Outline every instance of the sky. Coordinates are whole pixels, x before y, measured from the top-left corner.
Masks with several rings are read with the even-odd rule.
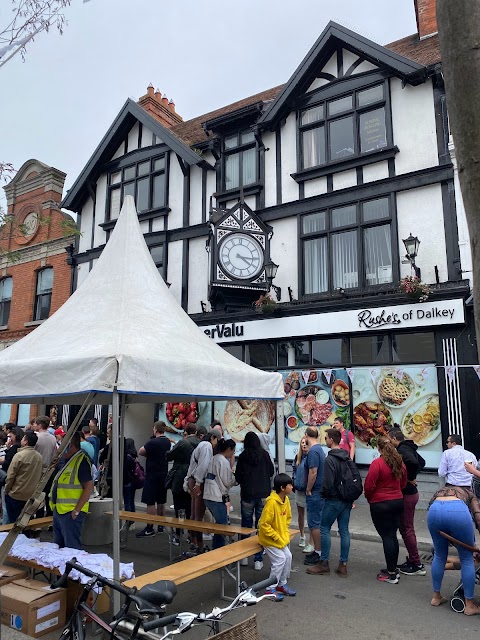
[[[334,21],[383,45],[416,32],[414,0],[298,0],[291,2],[283,0],[193,0],[96,0],[73,0],[66,12],[68,24],[62,36],[53,30],[39,35],[28,45],[25,63],[19,54],[0,69],[0,161],[12,163],[17,170],[27,159],[34,158],[67,173],[65,187],[70,188],[128,97],[136,99],[145,94],[150,82],[176,104],[176,111],[186,120],[287,81],[330,20]],[[6,24],[12,0],[0,0],[0,28]]]

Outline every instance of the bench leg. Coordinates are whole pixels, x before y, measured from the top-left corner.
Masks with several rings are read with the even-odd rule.
[[[226,576],[230,577],[235,583],[235,596],[239,594],[241,590],[240,585],[241,581],[240,568],[240,561],[238,561],[232,565],[227,566],[222,568],[221,575],[221,588],[220,599],[228,601],[232,601],[234,598],[226,595],[225,588]]]

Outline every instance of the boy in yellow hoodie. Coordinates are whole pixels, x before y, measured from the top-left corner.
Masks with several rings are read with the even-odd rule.
[[[286,474],[278,474],[274,479],[274,489],[266,500],[258,526],[259,541],[265,549],[267,555],[271,562],[271,569],[270,576],[277,580],[277,585],[266,590],[277,594],[277,600],[281,600],[285,595],[296,596],[296,591],[290,588],[287,583],[287,579],[290,575],[292,556],[289,546],[290,538],[288,529],[291,521],[291,510],[290,501],[287,496],[293,492],[293,482],[291,477]]]

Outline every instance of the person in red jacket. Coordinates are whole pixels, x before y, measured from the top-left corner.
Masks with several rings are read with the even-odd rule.
[[[399,573],[397,569],[399,550],[397,535],[403,510],[403,498],[402,489],[407,485],[407,477],[406,468],[399,453],[388,438],[380,437],[377,444],[380,457],[374,460],[371,464],[364,483],[364,494],[370,505],[370,510],[373,523],[382,540],[387,568],[381,570],[377,576],[379,581],[395,584],[399,583]]]

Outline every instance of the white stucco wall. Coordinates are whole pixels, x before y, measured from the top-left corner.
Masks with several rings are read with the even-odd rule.
[[[383,179],[388,177],[388,161],[382,161],[374,164],[363,166],[363,183],[372,182],[378,180]]]
[[[77,283],[76,288],[78,288],[84,281],[88,275],[89,273],[89,262],[85,262],[80,264],[77,267]]]
[[[281,130],[281,145],[282,167],[281,171],[282,179],[282,202],[289,202],[298,200],[299,194],[299,189],[298,185],[291,176],[292,173],[296,173],[297,169],[296,150],[296,115],[293,113],[288,116],[285,124]]]
[[[352,73],[352,75],[356,75],[367,72],[368,71],[376,70],[378,67],[367,61],[363,61]]]
[[[189,240],[189,262],[188,291],[188,313],[201,313],[202,310],[200,302],[208,303],[208,282],[209,278],[208,267],[208,255],[205,247],[206,237]]]
[[[142,129],[141,146],[142,148],[147,147],[152,145],[153,141],[153,135],[152,131],[147,128],[148,127],[143,126]]]
[[[264,159],[265,173],[265,183],[264,187],[265,193],[265,205],[266,207],[275,205],[277,200],[276,191],[276,140],[274,132],[267,132],[262,136],[262,140],[265,147]]]
[[[309,197],[317,195],[322,195],[327,193],[327,180],[326,176],[324,177],[318,178],[308,181],[304,183],[304,191],[305,197]]]
[[[334,191],[346,188],[357,185],[357,178],[355,169],[350,169],[352,170],[344,171],[339,173],[333,174],[333,189]]]
[[[80,226],[79,247],[78,251],[81,253],[91,248],[91,228],[93,220],[93,200],[89,197],[82,208],[81,215],[79,218]]]
[[[330,80],[323,78],[316,78],[309,87],[307,91],[307,92],[312,91],[316,89],[318,89],[330,83]]]
[[[298,278],[298,269],[297,265],[298,261],[297,240],[297,217],[280,220],[271,223],[274,231],[271,243],[270,251],[272,260],[280,265],[275,279],[274,284],[282,288],[282,302],[289,301],[288,290],[289,285],[292,289],[294,297],[298,296],[297,284]]]
[[[146,221],[141,221],[140,224],[140,228],[143,234],[145,234],[149,232],[149,222],[148,220]]]
[[[152,220],[152,232],[163,231],[165,226],[164,221],[164,217],[160,218],[156,218]]]
[[[139,122],[136,122],[133,126],[128,135],[128,152],[134,151],[134,150],[138,149],[139,126]]]
[[[183,183],[184,177],[176,157],[173,153],[170,156],[169,194],[168,205],[171,209],[170,213],[168,215],[168,225],[169,229],[179,228],[183,226]]]
[[[125,413],[124,426],[126,438],[133,438],[137,451],[148,441],[152,434],[152,428],[154,421],[154,411],[155,407],[154,403],[147,404],[139,403],[127,404],[125,407]],[[139,493],[137,497],[141,495]]]
[[[202,170],[196,166],[192,166],[190,174],[190,211],[189,216],[190,224],[194,225],[202,223]]]
[[[96,215],[94,235],[94,246],[105,244],[106,240],[106,232],[101,227],[97,226],[105,220],[105,208],[107,192],[107,174],[103,174],[97,181],[96,190]]]
[[[344,48],[342,52],[343,58],[343,69],[344,75],[351,65],[359,59],[359,56],[356,55],[349,51],[345,49]]]
[[[473,281],[473,270],[472,255],[470,241],[470,236],[467,223],[466,215],[459,178],[457,161],[455,148],[452,137],[450,136],[449,149],[454,169],[454,178],[455,200],[457,218],[458,238],[462,275],[463,278],[470,280],[471,285]]]
[[[430,80],[424,84],[414,87],[407,85],[403,87],[400,79],[395,78],[391,79],[391,95],[393,134],[394,144],[398,146],[400,151],[395,158],[396,175],[438,165],[438,158],[433,93],[432,84]]]
[[[438,266],[441,283],[448,280],[442,197],[440,184],[429,186],[398,193],[397,201],[398,236],[400,256],[405,256],[405,249],[402,240],[408,237],[411,233],[419,238],[420,242],[419,251],[416,261],[417,266],[421,268],[421,274],[422,280],[428,283],[435,283],[435,277],[434,266]],[[400,265],[401,276],[410,275],[411,271],[410,265]]]
[[[113,155],[111,160],[116,159],[124,155],[125,147],[124,142],[122,142],[115,153]]]
[[[170,291],[179,304],[181,301],[182,271],[183,250],[182,252],[183,242],[181,241],[169,242],[168,249],[168,257],[167,276],[166,281],[171,283]]]

